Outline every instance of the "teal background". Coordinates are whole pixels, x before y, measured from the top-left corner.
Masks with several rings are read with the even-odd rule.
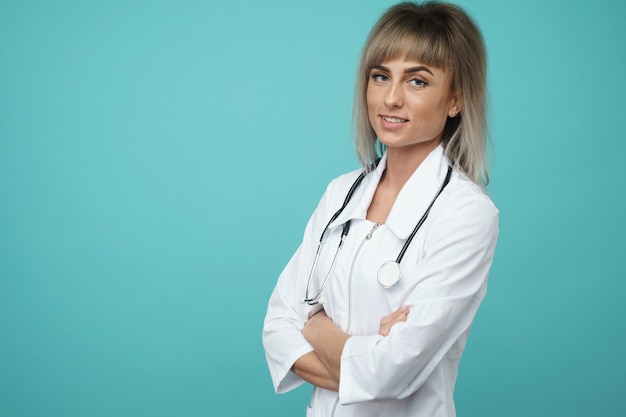
[[[5,1],[0,2],[0,416],[303,416],[311,388],[304,387],[283,396],[274,396],[260,338],[266,303],[279,272],[298,245],[305,223],[330,178],[357,167],[349,134],[355,66],[367,31],[392,1],[154,1]],[[494,141],[491,194],[501,212],[500,236],[487,297],[478,315],[461,366],[456,392],[458,416],[626,416],[626,308],[624,167],[625,27],[626,7],[622,1],[526,1],[468,0],[460,2],[481,25],[489,49],[492,134]]]

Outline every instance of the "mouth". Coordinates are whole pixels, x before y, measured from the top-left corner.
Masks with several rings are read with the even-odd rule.
[[[380,117],[385,121],[389,123],[407,123],[408,121],[408,119],[399,118],[397,117],[387,116],[381,115]]]

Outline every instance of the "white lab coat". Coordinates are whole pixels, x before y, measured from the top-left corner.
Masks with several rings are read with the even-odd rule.
[[[345,210],[330,226],[311,285],[310,295],[317,292],[334,256],[343,224],[351,219],[351,228],[323,294],[327,301],[323,307],[329,318],[350,335],[342,353],[339,393],[315,387],[306,415],[330,417],[335,406],[335,417],[403,416],[422,417],[455,416],[453,393],[459,361],[465,346],[472,321],[484,296],[498,233],[498,210],[482,189],[455,169],[449,183],[432,208],[428,218],[411,243],[402,261],[403,277],[393,288],[382,288],[377,281],[378,268],[386,261],[395,260],[403,244],[442,185],[447,172],[448,162],[440,145],[423,162],[410,178],[398,196],[386,221],[366,239],[374,224],[366,218],[366,212],[387,162],[384,156],[375,171],[366,176]],[[296,360],[313,349],[300,333],[310,313],[322,307],[300,304],[306,292],[307,280],[323,228],[342,203],[359,170],[339,177],[331,182],[306,227],[302,243],[281,274],[269,302],[263,333],[263,341],[272,380],[276,391],[283,394],[305,382],[290,370]],[[393,326],[387,338],[378,334],[380,319],[404,304],[410,308],[407,321]]]

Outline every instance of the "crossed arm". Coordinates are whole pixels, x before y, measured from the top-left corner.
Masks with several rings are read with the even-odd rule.
[[[304,326],[303,333],[306,340],[313,346],[314,350],[300,357],[292,367],[293,372],[308,382],[316,386],[330,390],[338,391],[340,373],[341,357],[344,346],[350,335],[339,328],[322,310],[310,318]],[[391,329],[397,323],[406,321],[409,311],[408,307],[402,307],[381,319],[378,333],[383,336],[388,336]]]

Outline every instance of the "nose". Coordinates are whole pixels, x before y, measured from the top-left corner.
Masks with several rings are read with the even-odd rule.
[[[385,98],[385,102],[386,106],[390,108],[395,108],[403,106],[403,98],[404,93],[401,85],[394,83],[390,83],[387,90]]]

